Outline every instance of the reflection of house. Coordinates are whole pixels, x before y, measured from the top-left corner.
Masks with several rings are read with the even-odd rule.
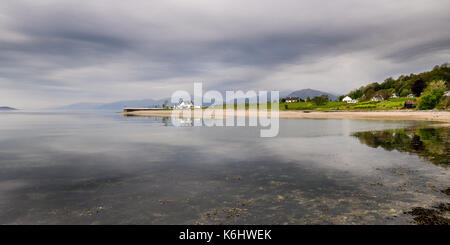
[[[399,98],[399,96],[395,93],[394,93],[389,97],[392,98]]]
[[[298,97],[286,97],[285,100],[286,103],[292,103],[299,102],[300,100],[300,98]]]
[[[419,101],[405,101],[404,106],[404,108],[415,108],[417,106],[418,102]]]
[[[384,99],[382,96],[378,95],[374,96],[371,100],[372,101],[383,101]]]

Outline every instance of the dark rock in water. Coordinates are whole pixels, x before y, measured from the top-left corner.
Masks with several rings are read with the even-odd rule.
[[[450,225],[450,219],[444,217],[442,216],[446,214],[446,212],[450,211],[450,203],[442,203],[437,206],[434,207],[434,209],[428,209],[420,207],[413,208],[412,211],[406,212],[404,213],[416,216],[413,218],[416,223],[420,225]]]
[[[444,213],[450,211],[450,203],[442,203],[440,204],[434,208],[438,209],[441,213]]]
[[[447,195],[450,195],[450,187],[444,190],[441,190],[441,192]]]

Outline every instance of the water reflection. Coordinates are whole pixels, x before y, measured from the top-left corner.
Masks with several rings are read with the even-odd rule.
[[[432,162],[432,163],[446,167],[449,165],[450,147],[450,140],[449,142],[450,131],[448,127],[440,127],[438,128],[410,128],[390,130],[359,132],[353,134],[353,136],[359,138],[360,142],[374,148],[381,147],[386,150],[390,151],[395,150],[402,152],[406,152],[418,155]]]
[[[415,154],[404,154],[405,151],[368,147],[366,141],[373,145],[389,145],[390,138],[371,137],[373,131],[383,131],[389,128],[404,128],[405,135],[410,135],[409,128],[418,126],[413,122],[402,121],[348,120],[280,120],[280,136],[273,138],[259,138],[259,128],[247,127],[192,127],[192,121],[185,124],[189,127],[172,127],[169,118],[125,118],[116,114],[2,114],[0,122],[0,223],[5,224],[410,224],[414,219],[404,212],[416,207],[427,207],[448,201],[448,196],[440,191],[450,187],[449,170],[441,165],[426,164],[429,158],[420,158]],[[410,144],[407,150],[443,152],[441,140],[448,148],[448,133],[437,131],[429,134],[417,131],[421,144],[413,135],[397,138]],[[367,137],[348,136],[354,132],[366,132]]]

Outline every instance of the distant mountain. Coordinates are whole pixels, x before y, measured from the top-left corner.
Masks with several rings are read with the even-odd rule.
[[[122,109],[125,107],[153,107],[157,105],[162,105],[165,101],[166,100],[170,102],[169,98],[165,99],[157,100],[150,99],[136,100],[130,100],[120,101],[104,104],[101,105],[97,107],[97,109],[102,110],[113,110]]]
[[[75,103],[77,104],[73,104],[65,106],[55,108],[53,109],[62,110],[75,110],[73,111],[82,110],[80,111],[87,110],[97,110],[95,109],[103,104],[99,103]]]
[[[289,94],[288,97],[298,97],[304,99],[305,99],[309,96],[311,98],[316,97],[314,96],[328,95],[329,100],[336,100],[338,96],[337,95],[326,92],[321,91],[312,89],[303,89],[301,90],[295,91]]]
[[[1,106],[0,109],[0,111],[7,111],[18,110],[16,109],[11,107]]]
[[[170,102],[170,99],[153,100],[154,99],[144,99],[142,100],[130,100],[120,101],[108,103],[78,103],[60,107],[54,109],[60,110],[81,111],[106,110],[104,111],[112,110],[116,111],[121,110],[125,107],[153,107],[157,105],[161,105],[167,100]]]
[[[164,99],[156,100],[152,99],[132,100],[127,100],[108,103],[78,103],[55,108],[51,108],[58,110],[81,111],[96,111],[100,110],[107,111],[121,111],[125,107],[150,107],[161,106],[166,100],[169,101],[169,106],[173,106],[173,103],[170,103],[170,98],[166,98]],[[280,97],[290,96],[294,96],[304,98],[308,96],[313,97],[317,95],[327,94],[332,101],[338,97],[332,94],[315,90],[309,89],[305,89],[293,92],[288,95],[288,92],[284,91],[280,92]],[[267,100],[270,101],[271,99],[270,93],[269,91]],[[203,106],[207,106],[212,103],[203,103]],[[228,101],[225,103],[233,103],[233,101]],[[224,99],[225,101],[225,93],[223,93]],[[297,93],[301,93],[301,96],[297,95]],[[302,95],[305,94],[305,96]]]

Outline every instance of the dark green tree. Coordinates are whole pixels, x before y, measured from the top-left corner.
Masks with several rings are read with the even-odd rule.
[[[315,96],[312,100],[311,98],[311,102],[312,102],[317,105],[322,105],[329,101],[328,96],[329,95],[322,95],[320,96]]]
[[[415,97],[420,97],[421,94],[427,85],[424,79],[420,78],[416,80],[415,80],[411,87],[411,91],[417,96]]]
[[[438,90],[434,90],[433,92],[425,95],[421,98],[419,104],[418,103],[418,108],[421,110],[426,110],[435,108],[435,107],[439,102],[443,94],[443,92]]]

